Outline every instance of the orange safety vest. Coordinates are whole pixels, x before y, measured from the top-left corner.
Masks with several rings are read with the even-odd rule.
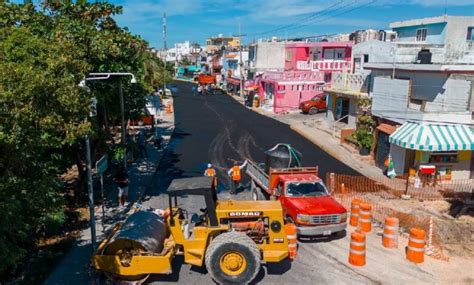
[[[232,180],[235,181],[240,181],[241,177],[240,168],[240,166],[236,166],[238,165],[232,167]]]
[[[212,168],[207,168],[205,172],[205,176],[207,176],[214,177],[216,174],[214,169]]]

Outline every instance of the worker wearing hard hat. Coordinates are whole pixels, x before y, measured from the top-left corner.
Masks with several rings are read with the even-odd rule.
[[[208,163],[207,168],[204,173],[204,176],[213,177],[214,177],[213,184],[214,187],[217,187],[217,179],[216,172],[211,163]]]
[[[216,175],[215,169],[213,167],[211,163],[209,163],[208,165],[207,163],[207,168],[204,173],[204,176],[213,177]]]
[[[238,165],[238,161],[234,162],[234,166],[228,171],[228,175],[231,176],[231,181],[232,179],[231,185],[230,194],[236,194],[237,189],[239,186],[241,179],[241,171],[247,164],[247,159],[242,165]]]

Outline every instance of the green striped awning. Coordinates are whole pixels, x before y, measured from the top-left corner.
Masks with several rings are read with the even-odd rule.
[[[393,133],[389,138],[389,142],[404,148],[428,151],[446,151],[469,150],[474,150],[474,138],[473,129],[467,125],[455,124],[427,124],[411,122],[406,122]]]

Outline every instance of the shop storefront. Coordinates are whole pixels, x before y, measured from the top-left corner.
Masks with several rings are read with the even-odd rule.
[[[397,129],[388,139],[391,144],[390,153],[393,158],[395,167],[397,174],[407,173],[406,169],[411,169],[410,175],[415,175],[422,167],[429,168],[435,167],[434,173],[437,181],[447,181],[459,179],[469,179],[472,171],[471,166],[472,152],[474,148],[474,136],[472,128],[466,125],[453,125],[427,124],[411,122],[407,122]]]

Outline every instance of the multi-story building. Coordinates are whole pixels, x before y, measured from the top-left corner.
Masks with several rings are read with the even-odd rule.
[[[221,34],[216,37],[211,37],[207,39],[206,44],[206,51],[208,54],[212,54],[219,51],[223,48],[224,48],[229,51],[233,51],[237,50],[240,45],[240,37],[225,37]]]
[[[237,52],[230,52],[225,54],[223,60],[223,77],[227,84],[228,89],[232,91],[238,91],[240,87],[240,81],[241,79],[245,81],[248,77],[247,71],[248,67],[249,51],[245,48],[241,53]]]
[[[181,61],[184,57],[188,57],[190,55],[192,47],[191,46],[189,41],[186,41],[182,43],[176,43],[175,42],[174,47],[170,48],[167,50],[166,59],[167,62]]]
[[[316,42],[312,43],[302,42],[289,42],[284,44],[284,60],[281,61],[281,49],[276,55],[276,60],[269,55],[264,55],[263,60],[268,66],[270,62],[275,69],[265,72],[261,77],[259,95],[263,104],[277,113],[286,111],[298,108],[301,102],[323,94],[323,88],[330,85],[332,72],[351,69],[351,42]],[[257,58],[255,66],[258,71],[260,65],[259,48],[257,45]],[[282,45],[275,45],[271,47],[279,47]]]
[[[372,99],[371,111],[378,123],[375,134],[376,141],[374,155],[377,164],[383,167],[384,160],[390,154],[393,159],[396,173],[413,173],[423,165],[435,166],[438,179],[444,180],[472,178],[474,139],[473,131],[474,91],[474,53],[472,33],[474,25],[474,17],[442,16],[431,18],[392,23],[391,26],[398,36],[397,40],[389,43],[385,42],[369,41],[354,46],[353,59],[355,71],[366,70],[371,73],[368,83],[370,87],[368,92]]]

